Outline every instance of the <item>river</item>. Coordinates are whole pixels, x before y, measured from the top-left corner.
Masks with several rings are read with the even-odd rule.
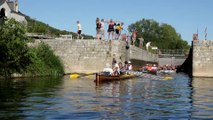
[[[127,80],[110,82],[101,84],[98,86],[93,82],[94,78],[85,78],[71,79],[67,76],[60,78],[43,78],[20,80],[12,80],[8,81],[0,80],[0,119],[3,120],[7,119],[10,120],[48,120],[61,119],[86,120],[90,119],[95,120],[118,119],[130,120],[135,119],[135,120],[150,119],[213,119],[213,79],[195,78],[192,80],[187,75],[181,74],[175,74],[173,80],[153,80],[145,78],[136,78]]]

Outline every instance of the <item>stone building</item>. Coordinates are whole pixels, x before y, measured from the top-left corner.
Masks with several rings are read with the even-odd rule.
[[[10,18],[14,18],[15,20],[23,23],[27,23],[26,18],[25,20],[25,15],[23,14],[19,11],[19,7],[18,0],[0,0],[0,11],[3,7],[5,10],[6,17],[10,19]]]

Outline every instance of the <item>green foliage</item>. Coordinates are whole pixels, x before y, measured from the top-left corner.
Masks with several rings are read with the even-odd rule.
[[[11,19],[0,25],[0,76],[2,76],[6,78],[10,78],[12,74],[16,73],[21,74],[31,75],[33,76],[54,75],[63,75],[64,71],[63,66],[60,60],[47,45],[43,44],[42,44],[37,48],[28,48],[27,43],[31,41],[25,34],[26,30],[25,31],[25,26],[17,22],[13,19]]]
[[[31,33],[35,33],[49,35],[54,37],[56,36],[58,37],[59,35],[72,34],[72,35],[75,39],[77,36],[77,34],[73,32],[69,32],[65,30],[60,30],[52,27],[47,24],[44,23],[30,18],[31,17],[26,17],[27,23],[28,21],[27,28],[27,32]],[[84,39],[92,39],[95,38],[89,35],[83,35],[84,37]]]
[[[10,77],[12,73],[22,73],[31,62],[29,58],[29,51],[26,43],[30,40],[25,36],[25,29],[23,29],[24,27],[22,24],[18,23],[13,19],[12,19],[8,21],[6,21],[6,23],[1,25],[0,28],[0,50],[1,48],[0,55],[0,75],[4,76],[4,77],[8,78]]]
[[[156,46],[160,49],[189,49],[189,46],[186,41],[182,40],[181,35],[176,32],[175,27],[174,29],[171,25],[165,24],[160,24],[157,22],[153,20],[149,20],[143,19],[139,21],[138,21],[135,23],[128,26],[128,30],[131,31],[136,30],[137,32],[137,39],[142,37],[144,38],[144,42],[145,44],[150,41],[152,46]],[[140,42],[135,43],[138,45],[139,43]]]
[[[63,75],[64,73],[64,69],[63,65],[60,60],[59,57],[55,56],[53,52],[48,45],[42,43],[36,48],[32,48],[30,49],[32,64],[29,65],[27,69],[27,73],[31,75],[32,76],[38,76],[55,75]]]

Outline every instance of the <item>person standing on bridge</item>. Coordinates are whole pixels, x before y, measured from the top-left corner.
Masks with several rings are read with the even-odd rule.
[[[146,45],[146,50],[149,51],[149,49],[151,42],[148,42]]]
[[[110,21],[108,23],[108,40],[110,40],[110,33],[112,37],[111,37],[113,41],[114,37],[114,29],[115,23],[111,18]]]
[[[77,20],[77,39],[79,39],[81,37],[81,39],[83,39],[82,34],[81,36],[82,31],[81,25],[79,20],[78,22]]]
[[[101,19],[101,39],[104,40],[105,38],[105,31],[104,27],[105,23],[104,19]]]
[[[134,29],[132,32],[132,37],[131,35],[132,39],[132,43],[135,47],[135,44],[137,36],[137,31]]]
[[[96,39],[101,39],[100,32],[101,34],[101,23],[99,18],[96,18]]]

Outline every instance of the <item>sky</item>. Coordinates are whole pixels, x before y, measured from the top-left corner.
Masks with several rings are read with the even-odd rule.
[[[64,30],[75,32],[77,31],[77,26],[76,21],[79,20],[82,26],[82,33],[90,35],[95,36],[96,32],[95,27],[96,29],[95,21],[97,17],[107,20],[111,19],[119,21],[124,22],[124,29],[127,29],[129,25],[134,23],[142,19],[152,19],[159,23],[165,23],[170,25],[175,28],[177,33],[181,34],[183,40],[186,40],[190,45],[192,40],[192,35],[198,31],[200,41],[205,39],[205,30],[207,27],[207,40],[213,40],[213,0],[19,0],[19,10],[23,13],[29,16],[34,19],[41,21],[51,26],[59,29]],[[107,26],[104,27],[107,28]]]

